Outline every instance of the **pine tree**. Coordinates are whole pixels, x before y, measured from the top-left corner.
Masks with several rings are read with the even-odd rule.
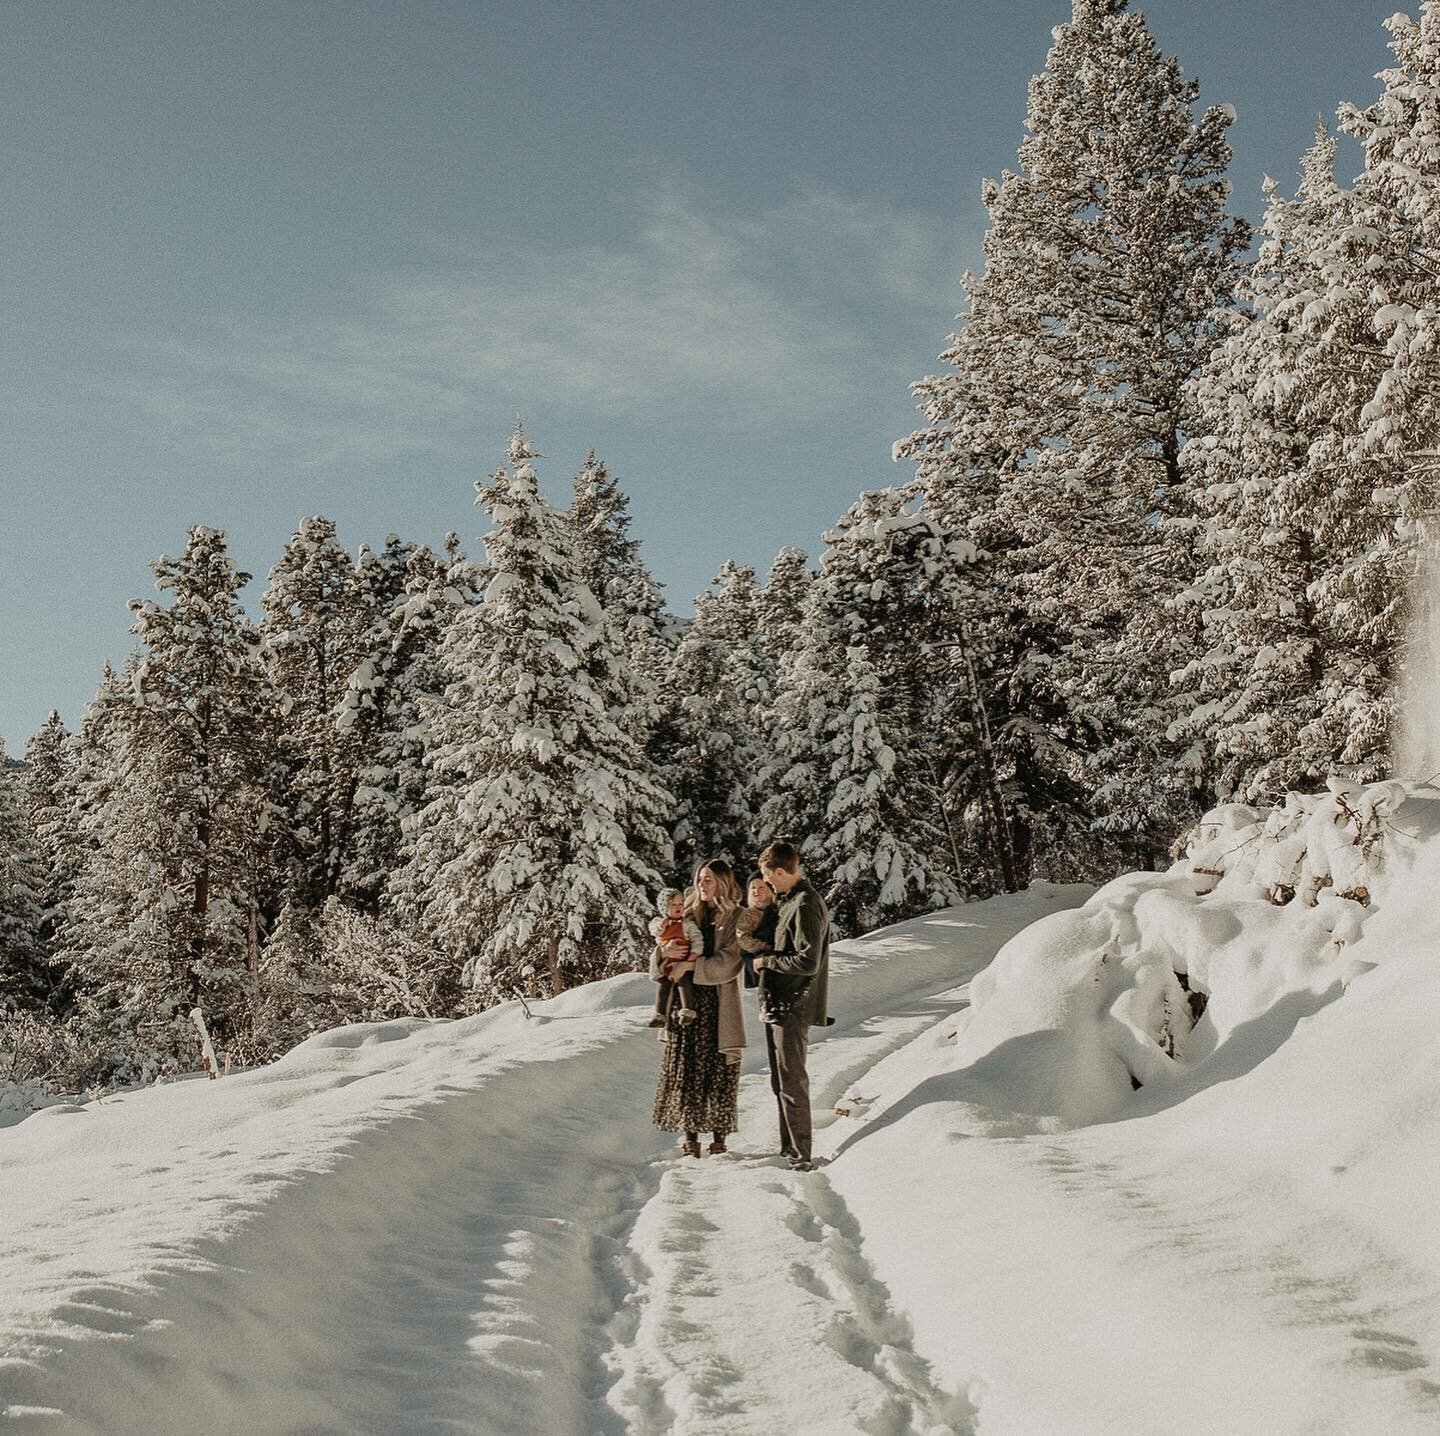
[[[337,540],[334,522],[322,517],[303,518],[279,562],[269,572],[269,586],[262,598],[264,636],[273,678],[285,699],[284,741],[290,776],[288,805],[293,852],[290,888],[301,901],[316,907],[337,890],[348,860],[361,753],[355,736],[336,721],[352,675],[364,658],[366,639],[374,614],[374,604],[353,562]],[[395,577],[377,565],[375,575],[383,591]]]
[[[679,802],[672,831],[679,874],[688,874],[701,862],[717,856],[742,867],[759,848],[760,779],[765,765],[764,741],[774,700],[775,674],[758,636],[756,616],[756,577],[752,567],[727,560],[707,591],[696,598],[696,615],[675,651],[672,674],[665,688],[671,699],[668,780]]]
[[[406,864],[415,819],[426,800],[425,753],[432,712],[441,704],[449,681],[440,659],[441,646],[456,614],[479,600],[479,569],[460,551],[458,535],[447,534],[443,555],[420,545],[409,552],[400,596],[369,630],[366,655],[352,674],[336,720],[338,729],[352,738],[360,757],[354,812],[354,829],[339,885],[345,902],[373,915],[379,911],[390,877]]]
[[[1044,810],[1043,789],[1077,793],[1074,766],[1098,748],[1112,777],[1091,817],[1134,849],[1153,850],[1189,799],[1185,792],[1156,792],[1152,778],[1166,741],[1165,663],[1156,676],[1155,648],[1178,653],[1189,637],[1165,631],[1163,601],[1193,570],[1184,475],[1179,465],[1186,380],[1202,365],[1215,339],[1217,303],[1231,291],[1247,227],[1226,215],[1229,108],[1192,115],[1198,89],[1164,56],[1127,0],[1074,0],[1073,21],[1056,29],[1045,71],[1032,82],[1019,170],[983,190],[990,219],[984,276],[965,279],[970,308],[943,358],[952,371],[914,386],[930,423],[896,448],[913,458],[941,522],[992,556],[996,606],[1011,610],[1029,645],[1008,668],[1022,677],[1042,673],[1051,698],[1064,706],[1043,726],[1027,763],[1042,786],[1025,797],[1031,810]]]
[[[863,645],[846,651],[844,671],[844,706],[836,709],[831,740],[830,799],[826,808],[824,838],[816,847],[816,866],[829,875],[824,896],[841,934],[856,934],[925,910],[957,903],[961,896],[953,879],[935,861],[943,852],[932,829],[917,818],[897,778],[897,754],[879,723],[884,700],[880,682]]]
[[[476,489],[496,528],[486,539],[490,580],[482,603],[460,611],[446,633],[440,657],[453,679],[430,732],[431,799],[419,817],[413,854],[401,885],[435,944],[452,957],[481,1002],[500,1000],[518,990],[552,991],[637,965],[649,941],[645,929],[658,876],[640,854],[664,848],[660,822],[670,801],[648,772],[638,741],[612,715],[607,699],[623,682],[624,666],[598,604],[582,581],[569,525],[542,497],[533,463],[539,456],[518,423],[509,446],[509,464]]]
[[[58,947],[69,898],[74,885],[79,859],[78,836],[72,820],[72,772],[74,763],[71,737],[56,711],[52,710],[43,726],[27,741],[26,768],[21,783],[22,805],[43,866],[42,911],[39,933],[44,952],[52,955]]]
[[[777,555],[763,588],[754,596],[755,633],[777,676],[800,646],[805,604],[814,578],[806,552],[793,547],[785,547]]]
[[[582,469],[574,476],[572,503],[567,515],[575,536],[579,579],[589,588],[613,622],[623,651],[633,660],[637,653],[646,653],[667,628],[661,591],[641,560],[639,543],[629,537],[631,521],[628,499],[608,469],[591,450]]]
[[[1407,653],[1406,633],[1413,596],[1422,590],[1433,604],[1426,573],[1440,544],[1440,415],[1435,402],[1440,316],[1440,2],[1424,0],[1418,21],[1399,13],[1385,22],[1396,63],[1381,73],[1382,93],[1370,108],[1343,107],[1341,128],[1363,144],[1366,164],[1355,185],[1353,225],[1325,271],[1324,304],[1338,317],[1351,315],[1358,295],[1368,311],[1363,345],[1358,334],[1353,348],[1365,363],[1358,383],[1379,376],[1356,419],[1354,440],[1332,454],[1330,501],[1321,517],[1319,540],[1346,557],[1316,584],[1316,604],[1336,631],[1343,652],[1343,716],[1349,735],[1341,763],[1359,777],[1384,770],[1393,746],[1400,670],[1440,660],[1433,625]],[[1405,756],[1436,762],[1435,753]]]
[[[1335,184],[1334,143],[1322,129],[1303,163],[1299,193],[1289,201],[1269,187],[1265,243],[1247,291],[1253,312],[1241,319],[1197,389],[1202,420],[1187,460],[1207,481],[1203,533],[1209,568],[1181,600],[1204,614],[1207,645],[1185,671],[1194,699],[1185,732],[1213,746],[1217,789],[1257,799],[1291,788],[1316,786],[1332,773],[1364,781],[1389,769],[1407,622],[1425,547],[1424,528],[1436,505],[1435,312],[1440,302],[1440,239],[1432,213],[1440,175],[1438,62],[1440,8],[1430,3],[1417,23],[1398,15],[1389,22],[1397,64],[1383,74],[1384,92],[1369,110],[1344,109],[1343,126],[1365,144],[1365,167],[1351,190]]]
[[[1330,462],[1376,381],[1375,342],[1365,331],[1367,305],[1351,303],[1349,322],[1336,326],[1325,302],[1322,271],[1344,252],[1353,217],[1353,196],[1334,181],[1335,142],[1322,127],[1303,162],[1300,192],[1290,201],[1269,181],[1262,245],[1229,335],[1193,386],[1198,432],[1183,460],[1196,479],[1204,572],[1178,599],[1199,617],[1205,642],[1179,676],[1192,708],[1176,727],[1196,743],[1193,761],[1217,796],[1259,800],[1318,785],[1341,765],[1349,734],[1334,704],[1346,682],[1338,666],[1339,643],[1316,604],[1317,583],[1336,557],[1320,538],[1331,490]]]
[[[42,927],[44,919],[45,865],[35,833],[25,813],[20,783],[6,768],[3,741],[0,741],[0,1013],[10,1006],[36,1008],[48,998],[51,986]]]
[[[70,763],[66,775],[66,817],[73,846],[66,866],[72,875],[62,924],[55,935],[53,956],[72,1000],[84,974],[94,975],[99,965],[95,956],[109,948],[124,923],[129,897],[123,881],[110,885],[115,874],[111,845],[118,837],[113,819],[124,810],[114,799],[120,783],[120,756],[125,727],[135,712],[130,690],[139,655],[131,651],[122,674],[117,675],[108,661],[104,664],[101,681],[69,746]]]
[[[963,863],[955,838],[948,792],[955,756],[967,746],[968,735],[946,713],[943,698],[965,571],[976,556],[969,544],[952,542],[931,519],[914,511],[905,490],[865,493],[825,538],[827,546],[803,613],[795,656],[787,665],[773,725],[774,746],[763,782],[767,796],[761,815],[766,832],[798,839],[816,879],[833,895],[852,928],[957,899]],[[884,873],[874,870],[885,854]]]
[[[255,952],[255,913],[274,877],[267,866],[271,834],[282,825],[271,796],[278,707],[261,656],[261,640],[239,606],[238,591],[249,579],[230,560],[224,533],[196,525],[182,557],[155,561],[156,586],[172,600],[133,602],[138,649],[128,669],[129,703],[108,696],[104,710],[86,721],[105,724],[103,752],[110,768],[84,824],[94,846],[76,890],[70,947],[83,988],[115,1044],[110,1061],[113,1074],[147,1077],[169,1068],[194,1066],[195,1043],[185,1017],[194,1005],[204,1007],[218,1041],[241,1041],[248,1035]]]
[[[630,537],[629,501],[608,469],[592,450],[574,479],[572,503],[565,515],[574,537],[579,577],[600,605],[624,664],[623,694],[614,696],[626,706],[617,716],[642,742],[648,764],[658,773],[674,774],[679,733],[670,689],[677,638],[676,621],[665,612],[661,590],[642,561],[639,544]],[[667,849],[649,854],[651,863],[668,864],[673,854]]]

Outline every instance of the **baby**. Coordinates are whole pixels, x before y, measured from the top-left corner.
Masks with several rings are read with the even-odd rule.
[[[793,995],[785,999],[776,990],[776,975],[763,968],[757,974],[753,965],[753,958],[773,953],[778,916],[778,907],[774,892],[759,874],[751,878],[748,890],[748,905],[741,911],[737,926],[737,933],[744,960],[746,987],[758,986],[757,995],[762,1021],[772,1025],[779,1022],[793,1000]]]
[[[683,893],[676,889],[668,889],[660,894],[659,906],[662,913],[651,922],[651,931],[660,947],[675,941],[686,944],[689,956],[703,955],[703,936],[697,924],[685,915]],[[679,1026],[687,1025],[695,1021],[693,973],[689,970],[674,980],[668,975],[674,964],[668,962],[662,967],[654,1013],[647,1025],[654,1028],[664,1027],[671,1003],[678,992],[680,1005],[674,1018]]]

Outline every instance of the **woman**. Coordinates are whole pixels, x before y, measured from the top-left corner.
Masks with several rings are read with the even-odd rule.
[[[684,1132],[683,1156],[700,1157],[699,1132],[712,1131],[711,1155],[726,1152],[726,1137],[737,1128],[737,1103],[740,1057],[746,1042],[739,981],[743,963],[737,936],[740,890],[729,863],[714,858],[699,867],[685,901],[685,913],[698,925],[704,940],[703,953],[681,963],[670,975],[689,969],[693,974],[696,1019],[690,1025],[667,1027],[660,1036],[665,1048],[653,1115],[654,1124],[662,1130]],[[685,956],[685,945],[673,942],[652,952],[650,976],[658,982],[662,962],[675,962]]]

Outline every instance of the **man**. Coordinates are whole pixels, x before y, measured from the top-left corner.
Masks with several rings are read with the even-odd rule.
[[[773,1024],[765,1025],[772,1089],[777,1099],[782,1152],[793,1170],[808,1171],[812,1166],[812,1127],[807,1060],[810,1027],[831,1025],[827,1007],[828,979],[829,915],[822,898],[803,873],[797,848],[779,839],[771,843],[759,857],[760,872],[777,894],[779,906],[773,953],[755,958],[754,967],[767,971],[766,985],[798,992]]]

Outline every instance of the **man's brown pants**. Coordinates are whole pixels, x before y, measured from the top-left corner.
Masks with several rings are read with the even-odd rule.
[[[772,1091],[776,1094],[781,1146],[794,1156],[809,1161],[812,1147],[812,1122],[807,1065],[809,1026],[808,1013],[791,1013],[781,1024],[765,1025]]]

